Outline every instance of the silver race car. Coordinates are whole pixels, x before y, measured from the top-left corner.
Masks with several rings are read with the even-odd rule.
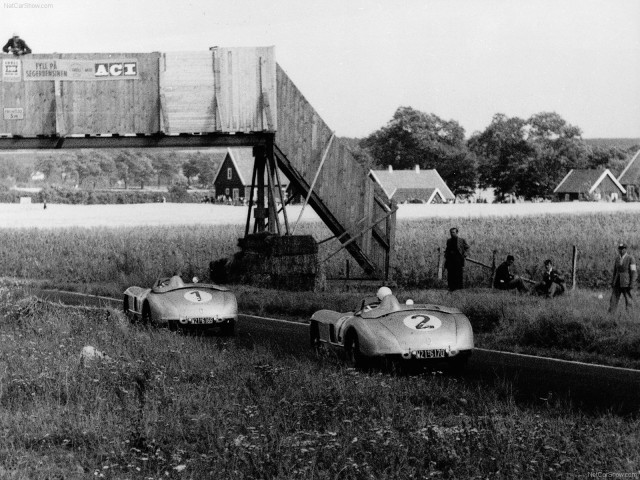
[[[211,284],[199,284],[195,278],[193,283],[185,283],[178,275],[167,278],[162,278],[156,281],[152,288],[144,288],[136,286],[129,287],[124,293],[123,308],[126,315],[133,321],[139,321],[144,324],[151,324],[176,329],[181,328],[193,330],[202,330],[219,329],[221,333],[229,335],[234,333],[238,309],[235,295],[226,288]]]
[[[371,359],[383,359],[412,364],[434,364],[445,361],[453,370],[459,370],[466,365],[474,347],[473,331],[468,318],[456,308],[425,304],[401,304],[394,295],[388,294],[381,299],[375,298],[364,299],[359,309],[353,312],[342,313],[330,310],[321,310],[314,313],[311,318],[310,329],[311,346],[317,350],[331,349],[341,351],[352,366],[361,366]]]

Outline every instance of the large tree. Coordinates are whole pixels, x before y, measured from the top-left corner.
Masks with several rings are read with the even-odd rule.
[[[555,187],[562,178],[572,168],[590,168],[590,149],[582,139],[580,129],[569,124],[556,113],[543,112],[534,115],[526,120],[515,117],[509,118],[503,114],[495,114],[491,123],[485,130],[472,136],[468,143],[469,147],[479,158],[479,176],[481,185],[495,187],[498,198],[502,198],[507,194],[513,194],[527,198],[542,197],[550,197]]]
[[[425,113],[409,107],[399,107],[388,124],[361,141],[361,146],[369,152],[379,167],[391,166],[396,169],[410,169],[418,165],[424,169],[436,169],[455,194],[468,194],[476,188],[476,158],[466,147],[464,130],[455,120],[446,121],[433,114]]]
[[[217,166],[213,161],[211,155],[198,151],[196,152],[190,152],[182,166],[182,170],[190,185],[191,184],[191,180],[197,177],[198,184],[203,187],[207,187],[212,185],[215,179],[214,177],[217,170]]]
[[[117,174],[118,178],[124,182],[126,189],[130,182],[139,183],[142,190],[145,183],[156,174],[150,159],[146,155],[137,153],[132,150],[121,150],[116,156],[115,161]]]
[[[175,152],[161,152],[156,154],[151,158],[151,162],[157,174],[157,183],[159,187],[163,178],[166,185],[170,185],[173,179],[180,174],[180,164],[175,158]]]

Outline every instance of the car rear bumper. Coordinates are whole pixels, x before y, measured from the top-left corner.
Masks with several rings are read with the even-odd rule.
[[[198,331],[231,328],[235,324],[236,320],[234,316],[229,318],[213,318],[191,319],[172,319],[166,320],[167,326],[172,329],[181,329]]]
[[[447,362],[456,359],[460,360],[465,358],[467,359],[471,356],[472,350],[447,351],[446,351],[444,356],[436,357],[438,356],[426,357],[418,355],[414,352],[409,351],[401,354],[392,354],[384,355],[385,358],[393,360],[416,363],[428,363]]]

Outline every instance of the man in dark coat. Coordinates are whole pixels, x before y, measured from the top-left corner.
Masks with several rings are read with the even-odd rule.
[[[628,311],[633,307],[632,296],[632,288],[638,276],[636,262],[633,256],[628,253],[626,244],[622,243],[618,245],[618,254],[614,261],[611,287],[612,291],[610,302],[609,313],[614,313],[618,306],[619,300],[621,295],[624,297],[626,310]]]
[[[543,281],[535,285],[535,291],[538,295],[542,295],[551,298],[562,294],[565,292],[564,279],[557,270],[553,269],[552,260],[548,259],[544,261],[545,272],[543,274]]]
[[[515,261],[514,255],[508,255],[505,262],[499,265],[495,272],[494,283],[493,285],[495,289],[506,290],[517,289],[521,292],[526,292],[527,290],[523,280],[518,276],[512,274],[510,270],[511,267]]]
[[[31,50],[23,39],[21,39],[17,33],[14,33],[12,37],[7,41],[2,50],[6,53],[12,53],[17,56],[23,55],[31,53]]]
[[[465,260],[470,247],[464,239],[458,236],[458,228],[450,228],[450,237],[447,241],[444,255],[445,257],[445,267],[448,272],[448,287],[450,291],[458,290],[463,288],[463,276]]]

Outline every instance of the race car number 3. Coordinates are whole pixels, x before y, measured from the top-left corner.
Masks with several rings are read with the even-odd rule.
[[[184,294],[184,298],[188,301],[194,303],[204,303],[208,302],[212,299],[212,295],[206,291],[192,290],[194,291],[189,291]]]

